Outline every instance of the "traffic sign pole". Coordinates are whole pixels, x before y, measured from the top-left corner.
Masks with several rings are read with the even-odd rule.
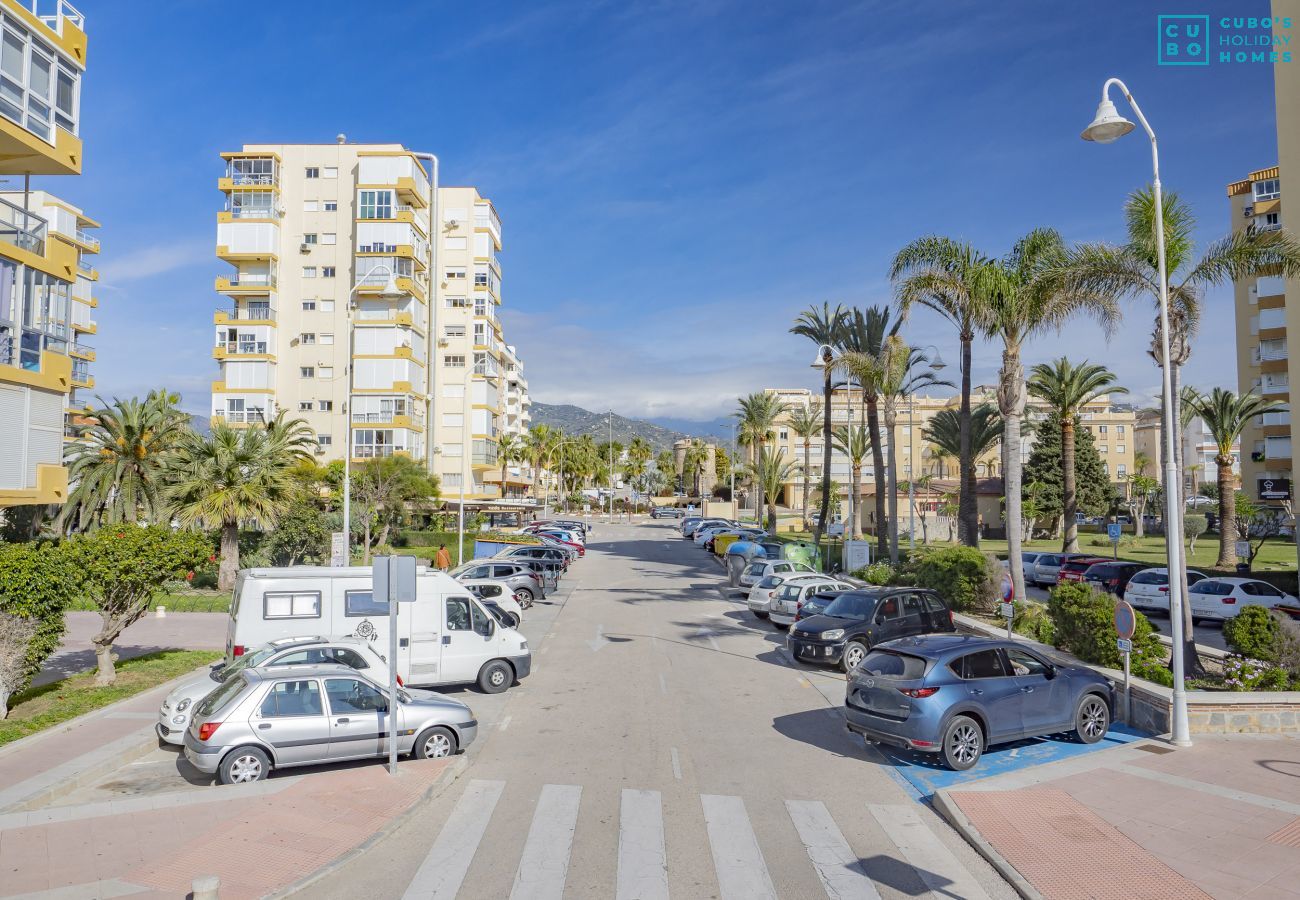
[[[1001,611],[1007,622],[1007,638],[1012,640],[1013,634],[1012,626],[1014,615],[1014,583],[1009,573],[1003,577],[1002,586],[1002,596]]]
[[[1126,601],[1120,600],[1115,604],[1114,620],[1117,636],[1117,646],[1122,658],[1124,677],[1124,722],[1131,723],[1131,701],[1130,660],[1132,648],[1132,640],[1136,627],[1136,618],[1133,608]]]

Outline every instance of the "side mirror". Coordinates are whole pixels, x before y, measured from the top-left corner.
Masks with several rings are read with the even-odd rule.
[[[1057,670],[1055,666],[1049,663],[1046,666],[1044,673],[1044,677],[1049,680],[1051,680],[1055,678],[1057,674]]]
[[[213,673],[217,672],[226,667],[227,663],[223,660],[213,663],[210,669]]]

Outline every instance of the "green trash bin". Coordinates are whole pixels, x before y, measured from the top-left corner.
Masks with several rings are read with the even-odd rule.
[[[793,561],[802,563],[811,567],[816,570],[820,570],[820,557],[816,546],[810,542],[799,541],[786,543],[783,548],[782,558]]]

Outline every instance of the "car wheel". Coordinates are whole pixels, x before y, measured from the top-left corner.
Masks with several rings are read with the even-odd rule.
[[[417,737],[414,747],[414,756],[418,759],[444,758],[455,754],[457,749],[455,737],[449,729],[439,726],[434,726],[425,730]]]
[[[970,717],[958,715],[951,720],[944,732],[941,752],[945,763],[953,770],[962,771],[970,769],[980,760],[984,747],[984,737],[979,725]]]
[[[255,747],[240,747],[228,753],[220,765],[218,772],[220,783],[225,784],[249,783],[263,780],[269,775],[271,767],[269,758],[265,752]]]
[[[768,612],[754,611],[755,616],[760,619],[765,620],[769,618]]]
[[[846,647],[841,660],[841,667],[846,673],[861,663],[867,653],[867,646],[860,641],[850,641]]]
[[[534,601],[534,594],[529,588],[520,588],[514,593],[514,598],[519,604],[522,609],[526,609],[530,608]]]
[[[788,630],[791,626],[787,623],[780,623],[772,620],[771,624],[773,624],[777,629],[782,630]]]
[[[493,660],[483,666],[477,680],[477,685],[482,692],[492,694],[503,692],[510,687],[514,680],[514,673],[510,666],[502,660]]]
[[[1075,718],[1075,734],[1082,743],[1096,743],[1104,737],[1109,727],[1110,717],[1108,706],[1103,699],[1095,694],[1087,694],[1080,703]]]

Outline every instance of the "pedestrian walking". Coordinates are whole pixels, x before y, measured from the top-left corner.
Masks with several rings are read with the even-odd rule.
[[[451,565],[451,557],[445,545],[439,545],[433,561],[434,567],[442,571],[446,571],[450,569]]]

